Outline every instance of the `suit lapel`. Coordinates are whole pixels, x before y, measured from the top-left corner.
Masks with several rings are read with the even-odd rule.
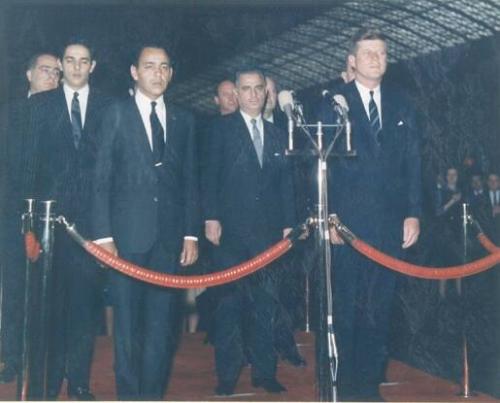
[[[60,86],[55,95],[55,97],[53,106],[57,119],[55,123],[55,133],[58,133],[61,137],[61,141],[66,144],[68,149],[76,150],[73,139],[73,135],[70,117],[63,89]]]
[[[126,130],[133,135],[139,151],[143,156],[145,160],[150,162],[153,167],[153,161],[152,152],[150,144],[148,140],[147,133],[134,97],[130,97],[129,103],[130,109],[129,117],[130,125],[130,130]]]

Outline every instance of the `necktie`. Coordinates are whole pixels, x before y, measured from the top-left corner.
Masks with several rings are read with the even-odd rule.
[[[369,111],[369,115],[370,123],[372,134],[376,137],[378,142],[378,140],[377,135],[381,129],[381,125],[380,118],[377,106],[374,100],[374,91],[370,91]]]
[[[262,138],[257,126],[256,122],[257,123],[256,119],[251,119],[252,127],[252,138],[256,153],[257,153],[258,158],[260,166],[262,167],[262,163],[263,145]]]
[[[150,116],[150,120],[152,133],[153,155],[155,162],[160,162],[163,156],[165,144],[163,127],[162,127],[155,109],[157,103],[154,100],[151,104],[152,108]]]
[[[74,144],[76,148],[78,148],[82,135],[82,126],[81,113],[79,101],[78,96],[79,96],[78,92],[74,92],[74,93],[71,105],[71,121],[73,137]]]

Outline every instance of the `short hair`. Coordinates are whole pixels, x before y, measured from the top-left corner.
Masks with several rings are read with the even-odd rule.
[[[221,80],[217,82],[217,83],[214,87],[214,95],[217,96],[218,96],[218,91],[221,84],[225,82],[230,82],[234,84],[234,82],[229,78],[225,78]]]
[[[172,60],[171,56],[169,52],[165,46],[159,43],[153,42],[149,42],[145,43],[142,43],[136,46],[133,51],[131,58],[131,64],[135,66],[136,67],[138,67],[139,61],[140,58],[143,51],[147,48],[162,49],[165,53],[170,61],[170,65],[172,65]]]
[[[29,58],[26,63],[26,70],[30,70],[34,69],[37,63],[39,58],[42,56],[49,56],[53,57],[57,59],[56,55],[50,52],[42,52],[44,51],[36,53]]]
[[[65,52],[66,51],[68,47],[75,45],[83,46],[84,47],[89,51],[90,57],[91,60],[95,60],[95,50],[94,48],[87,39],[81,36],[73,36],[68,39],[63,45],[60,52],[59,56],[61,60],[63,59]]]
[[[379,31],[373,28],[364,27],[360,29],[352,36],[349,51],[349,55],[354,55],[357,49],[359,42],[366,40],[380,40],[386,43],[387,39],[385,35]]]
[[[238,86],[241,75],[246,74],[256,74],[260,76],[265,83],[265,75],[263,71],[259,68],[254,66],[248,66],[240,69],[235,72],[235,78],[234,82],[236,86]]]

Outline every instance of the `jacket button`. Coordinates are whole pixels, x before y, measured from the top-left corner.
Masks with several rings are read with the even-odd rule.
[[[153,201],[156,202],[158,202],[158,198],[157,197],[153,197]]]

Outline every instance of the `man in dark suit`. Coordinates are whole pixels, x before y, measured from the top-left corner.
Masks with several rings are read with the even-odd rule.
[[[214,260],[217,268],[223,269],[253,257],[278,241],[287,233],[294,222],[293,191],[290,171],[284,153],[287,135],[263,119],[261,113],[265,100],[265,78],[259,70],[250,69],[236,74],[236,89],[240,110],[218,120],[213,129],[203,194],[206,238],[215,245]],[[272,269],[268,269],[234,284],[228,284],[217,289],[217,299],[215,341],[215,355],[218,384],[215,392],[219,395],[231,395],[236,385],[243,360],[242,321],[245,320],[247,332],[246,338],[251,356],[252,368],[252,382],[255,387],[262,387],[271,393],[278,393],[286,389],[276,380],[276,354],[273,348],[274,340],[272,322],[277,308]]]
[[[488,193],[487,195],[489,200],[491,216],[491,229],[490,231],[492,239],[498,244],[500,241],[500,176],[495,173],[489,173],[487,181],[488,189]]]
[[[34,181],[31,194],[38,200],[56,200],[56,213],[65,215],[69,221],[75,222],[84,235],[88,237],[89,199],[91,176],[95,162],[95,149],[97,130],[101,123],[104,111],[110,99],[89,85],[89,79],[96,66],[94,54],[89,44],[81,38],[74,38],[67,42],[60,55],[59,65],[63,73],[64,84],[60,88],[32,96],[32,135],[34,155]],[[53,278],[48,360],[47,398],[53,399],[57,398],[64,376],[68,381],[68,395],[79,400],[94,400],[89,388],[90,371],[101,298],[101,273],[96,263],[75,243],[67,235],[61,227],[56,227],[53,260]]]
[[[355,80],[342,88],[340,92],[344,95],[349,106],[349,115],[352,126],[353,149],[357,151],[357,157],[335,159],[331,166],[331,183],[329,189],[329,210],[338,214],[341,220],[362,239],[392,256],[401,257],[403,250],[415,244],[419,235],[419,218],[421,214],[421,182],[419,140],[420,136],[416,126],[414,109],[402,92],[382,81],[387,65],[387,50],[384,36],[375,31],[363,29],[354,36],[347,61],[354,67]],[[344,245],[333,228],[330,233],[332,243],[336,245],[333,252],[334,304],[335,327],[337,331],[340,359],[339,380],[341,399],[371,401],[380,399],[377,387],[383,378],[387,356],[387,336],[389,328],[390,315],[396,280],[395,274],[365,258],[348,246]],[[334,116],[325,117],[324,122],[333,122]]]
[[[0,382],[10,382],[14,379],[20,365],[24,292],[25,262],[23,242],[21,234],[21,216],[25,207],[23,200],[25,193],[23,185],[28,174],[27,169],[25,147],[29,132],[30,96],[40,92],[56,89],[59,83],[60,71],[56,56],[49,53],[37,53],[29,59],[26,75],[29,85],[27,96],[15,100],[3,106],[2,111],[5,117],[1,129],[3,145],[2,172],[6,175],[2,182],[5,187],[2,196],[2,229],[1,233],[2,257],[1,263],[3,272],[2,281],[2,324],[1,349],[4,366],[0,374]]]
[[[176,273],[180,266],[186,266],[196,262],[198,251],[196,235],[199,227],[198,189],[194,121],[191,114],[167,102],[164,95],[173,73],[170,57],[160,45],[143,46],[137,53],[130,70],[136,85],[135,95],[113,105],[105,117],[101,132],[102,137],[98,149],[92,216],[93,236],[108,250],[131,262],[159,272]],[[146,284],[112,271],[110,275],[110,287],[114,318],[115,373],[118,399],[162,399],[175,346],[176,291]]]

